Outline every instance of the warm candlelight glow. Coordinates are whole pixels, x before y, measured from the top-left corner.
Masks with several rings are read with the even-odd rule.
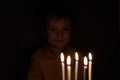
[[[61,53],[61,62],[64,62],[64,55],[65,54]]]
[[[71,80],[71,65],[70,67],[71,63],[71,57],[69,55],[67,58],[67,80]]]
[[[67,58],[67,65],[70,65],[71,63],[71,57],[69,55]]]
[[[62,52],[61,54],[60,58],[61,56],[61,60],[62,72],[62,80],[65,80],[65,69],[64,58],[64,54]]]
[[[90,61],[91,59],[92,61],[92,54],[90,52],[88,56]]]
[[[76,51],[75,53],[75,60],[78,61],[79,59],[78,53]]]
[[[88,74],[88,80],[92,80],[92,54],[90,52],[88,55],[89,59],[89,63]]]
[[[78,80],[78,63],[79,57],[77,52],[75,52],[75,75],[74,79],[77,80]]]
[[[84,60],[84,65],[87,65],[88,63],[87,57],[85,55]]]
[[[83,77],[84,75],[83,80],[87,80],[87,75],[86,71],[87,71],[88,60],[86,56],[84,58],[84,73]]]

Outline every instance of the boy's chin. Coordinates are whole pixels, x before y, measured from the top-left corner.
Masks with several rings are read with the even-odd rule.
[[[55,48],[58,50],[62,51],[63,50],[65,46],[56,46]]]
[[[64,44],[51,44],[51,47],[57,50],[58,51],[63,51],[63,49],[64,49],[66,45]]]

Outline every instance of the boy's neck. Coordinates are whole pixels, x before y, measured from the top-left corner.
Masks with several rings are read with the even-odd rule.
[[[56,55],[59,54],[63,51],[63,48],[59,49],[58,49],[54,47],[50,47],[51,52]]]
[[[64,52],[64,48],[60,48],[60,49],[50,46],[49,47],[49,48],[51,52],[51,53],[56,55],[62,53],[60,52]]]

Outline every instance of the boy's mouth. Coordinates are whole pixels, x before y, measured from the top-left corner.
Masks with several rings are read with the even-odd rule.
[[[55,41],[63,41],[63,39],[58,39]]]
[[[59,44],[63,43],[63,40],[56,40],[56,42],[61,43]]]

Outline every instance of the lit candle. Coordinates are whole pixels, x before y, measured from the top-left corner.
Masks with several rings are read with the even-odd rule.
[[[87,80],[87,71],[86,73],[87,70],[88,60],[86,56],[84,58],[84,73],[83,77],[84,79],[82,80]]]
[[[62,72],[62,80],[65,80],[65,70],[64,59],[64,55],[65,54],[61,53],[61,60]]]
[[[79,57],[77,51],[75,54],[75,80],[79,80],[77,79],[78,77],[78,63]]]
[[[88,55],[89,59],[89,63],[88,76],[89,80],[92,80],[92,54],[90,53]]]
[[[67,80],[71,80],[71,65],[70,67],[71,63],[71,57],[69,55],[67,58]]]

